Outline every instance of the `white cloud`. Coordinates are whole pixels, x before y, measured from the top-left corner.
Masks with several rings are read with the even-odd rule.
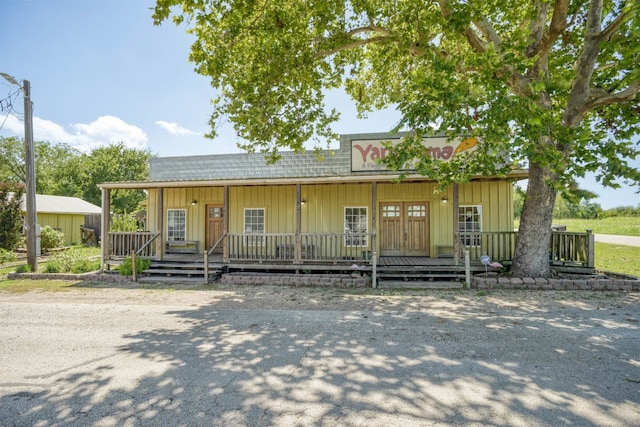
[[[182,127],[176,123],[159,120],[154,123],[158,125],[168,132],[174,135],[198,135],[199,133],[186,128]]]
[[[117,117],[107,115],[99,117],[91,123],[86,124],[80,123],[70,125],[70,131],[54,122],[36,117],[33,118],[33,136],[36,141],[48,141],[54,143],[65,143],[83,152],[87,152],[95,148],[113,143],[124,142],[125,146],[132,148],[144,148],[148,142],[148,138],[145,132],[136,126],[127,123]],[[9,115],[2,129],[3,133],[15,134],[22,137],[24,133],[24,124],[14,116]]]

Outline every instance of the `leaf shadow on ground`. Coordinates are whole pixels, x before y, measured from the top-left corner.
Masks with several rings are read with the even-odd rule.
[[[637,410],[640,373],[640,343],[627,337],[638,334],[638,324],[596,309],[591,304],[567,306],[571,309],[551,311],[540,306],[494,297],[473,298],[468,295],[439,298],[416,296],[392,298],[358,298],[357,309],[346,309],[353,300],[345,294],[339,304],[327,302],[322,310],[295,309],[295,301],[265,309],[242,305],[241,297],[209,302],[190,308],[168,309],[164,315],[175,320],[175,327],[144,330],[124,336],[128,343],[115,348],[115,358],[125,358],[130,364],[125,374],[116,361],[106,358],[60,376],[51,387],[36,393],[20,392],[0,397],[0,406],[9,425],[19,425],[24,416],[39,426],[64,425],[268,425],[280,426],[335,425],[355,426],[398,425],[633,425],[640,420]],[[307,289],[300,298],[317,294]]]

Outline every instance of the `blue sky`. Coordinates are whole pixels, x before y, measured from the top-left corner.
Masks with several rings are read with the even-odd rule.
[[[65,143],[84,151],[114,142],[123,141],[129,146],[149,149],[158,156],[209,154],[238,152],[236,135],[230,124],[219,126],[219,138],[212,140],[203,136],[209,129],[210,101],[216,94],[206,78],[195,73],[187,58],[192,40],[183,28],[166,21],[162,26],[154,26],[151,17],[153,0],[0,0],[0,71],[31,82],[31,93],[34,106],[34,139]],[[367,120],[357,120],[355,109],[347,97],[339,92],[332,92],[327,99],[328,108],[338,108],[343,116],[333,129],[339,133],[382,132],[390,130],[397,123],[398,115],[390,110],[370,114]],[[580,185],[601,195],[596,201],[606,208],[624,205],[639,205],[640,196],[627,187],[622,190],[603,189],[592,180],[585,180]],[[16,115],[0,114],[0,136],[23,136],[22,97],[15,98]],[[0,78],[0,100],[16,90]]]

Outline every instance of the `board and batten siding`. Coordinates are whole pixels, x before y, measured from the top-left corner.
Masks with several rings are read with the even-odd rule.
[[[301,233],[344,233],[344,207],[368,207],[368,228],[372,232],[372,183],[347,183],[343,184],[321,184],[301,185],[301,199],[305,202],[301,209]],[[296,233],[296,186],[290,185],[233,186],[229,188],[229,204],[227,211],[230,233],[243,233],[245,208],[265,208],[265,233]],[[438,183],[424,182],[413,182],[391,183],[378,183],[377,190],[378,235],[380,235],[380,204],[388,202],[427,202],[429,211],[430,254],[434,253],[435,245],[450,245],[453,241],[453,190],[451,186],[442,193],[437,193]],[[513,231],[513,184],[506,181],[475,181],[459,185],[459,205],[477,205],[482,207],[482,231]],[[167,209],[185,209],[187,214],[187,240],[199,240],[203,249],[205,240],[206,210],[208,204],[224,204],[224,187],[198,187],[193,188],[165,188],[164,193],[165,223]],[[150,189],[148,203],[148,228],[155,232],[156,223],[157,189]],[[166,236],[166,225],[162,233]],[[193,200],[197,201],[196,205],[192,205]]]
[[[459,205],[478,205],[482,206],[482,231],[511,231],[514,229],[513,200],[513,183],[504,181],[475,181],[460,186],[459,195]]]
[[[39,212],[37,215],[37,222],[41,227],[49,226],[62,232],[65,245],[79,244],[82,240],[80,226],[84,224],[85,220],[85,214],[71,214],[49,213],[43,213]]]
[[[244,208],[263,208],[265,211],[265,233],[291,233],[295,232],[295,217],[296,205],[295,186],[291,185],[281,185],[277,186],[263,186],[229,187],[229,233],[244,233]]]
[[[224,191],[223,187],[197,187],[195,188],[168,188],[164,189],[164,218],[165,224],[163,230],[156,230],[157,218],[157,214],[156,210],[158,190],[154,189],[149,190],[148,203],[147,226],[149,230],[154,232],[161,231],[166,239],[166,226],[167,210],[172,209],[186,209],[186,240],[200,240],[201,252],[205,241],[206,207],[209,204],[223,205],[224,199]],[[194,200],[198,203],[191,205]]]
[[[371,184],[327,184],[325,185],[302,185],[301,190],[301,198],[306,202],[301,208],[301,227],[303,233],[344,233],[344,207],[368,207],[368,228],[371,232]]]

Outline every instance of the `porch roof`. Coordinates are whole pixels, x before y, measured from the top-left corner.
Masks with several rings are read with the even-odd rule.
[[[150,158],[150,170],[149,181],[135,182],[102,183],[98,186],[105,189],[117,188],[193,187],[235,185],[280,185],[296,183],[378,182],[389,182],[401,176],[397,172],[380,170],[372,171],[351,171],[351,141],[365,139],[386,139],[397,138],[405,134],[372,133],[368,134],[341,135],[340,148],[335,150],[324,150],[319,153],[321,158],[312,150],[301,153],[281,152],[281,159],[274,164],[267,164],[262,153],[243,153],[208,155],[167,157]],[[491,180],[498,179],[518,180],[526,178],[528,174],[526,170],[515,170],[505,178],[479,176],[475,179]],[[405,180],[433,181],[432,179],[416,174],[405,174]]]

